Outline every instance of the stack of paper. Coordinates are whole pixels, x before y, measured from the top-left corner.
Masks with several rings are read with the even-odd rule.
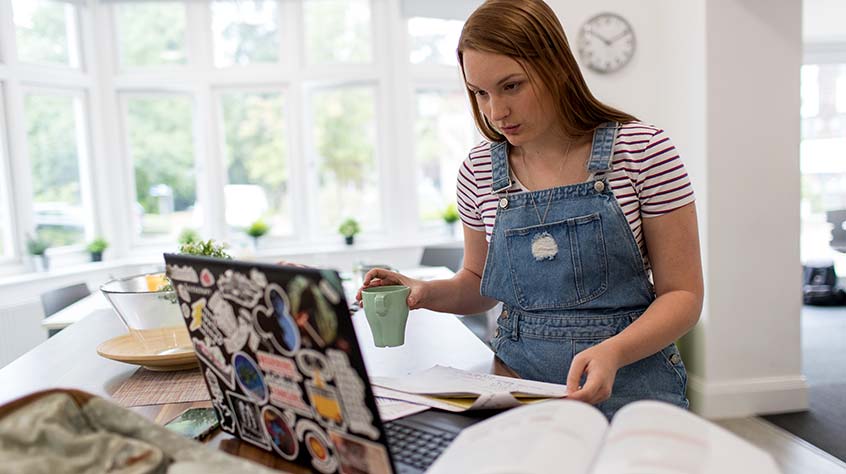
[[[514,407],[522,404],[554,398],[566,397],[567,390],[565,385],[546,383],[487,374],[470,372],[450,367],[436,366],[423,372],[401,377],[372,377],[371,381],[376,396],[424,405],[454,412],[479,409],[501,409]]]

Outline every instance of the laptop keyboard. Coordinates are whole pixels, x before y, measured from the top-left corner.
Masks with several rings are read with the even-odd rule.
[[[393,423],[386,423],[385,428],[389,446],[394,459],[398,463],[406,464],[422,470],[428,468],[455,438],[456,434],[433,427],[427,426],[425,430],[419,429],[405,424]]]

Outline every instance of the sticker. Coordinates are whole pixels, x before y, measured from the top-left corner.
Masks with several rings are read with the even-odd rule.
[[[191,317],[191,313],[190,308],[187,303],[183,302],[180,307],[182,312],[183,318],[187,320]]]
[[[223,430],[234,434],[236,428],[234,419],[231,410],[225,403],[224,395],[221,389],[217,376],[207,367],[205,371],[205,376],[209,389],[210,394],[212,398],[212,403],[218,415],[218,419]]]
[[[279,356],[263,351],[258,351],[256,355],[260,368],[267,373],[276,375],[297,381],[302,381],[302,376],[297,369],[297,367],[292,359],[285,357]]]
[[[310,381],[306,382],[306,387],[312,407],[319,416],[318,421],[324,421],[330,425],[344,427],[341,403],[338,395],[338,391],[334,387],[325,385],[319,380],[315,383]]]
[[[180,298],[184,301],[189,301],[192,299],[191,298],[190,294],[184,284],[177,284],[176,286],[177,292]]]
[[[228,269],[224,274],[219,277],[217,284],[224,298],[231,300],[241,305],[249,308],[253,308],[261,298],[262,294],[261,287],[242,274]]]
[[[203,315],[203,311],[206,306],[206,298],[202,298],[191,304],[191,321],[189,326],[189,330],[195,331],[201,327],[202,323]]]
[[[318,285],[320,289],[323,294],[333,305],[338,304],[341,300],[339,292],[334,286],[325,279],[321,279]]]
[[[275,407],[267,406],[262,409],[262,416],[263,426],[274,450],[285,459],[290,460],[294,460],[299,452],[299,446],[296,436],[292,427],[295,417],[291,414],[282,415]]]
[[[264,378],[255,361],[248,355],[242,352],[238,352],[232,356],[232,365],[234,369],[236,379],[239,386],[259,403],[266,403],[268,398],[268,390]]]
[[[272,374],[267,374],[265,378],[270,394],[270,402],[277,406],[290,409],[300,414],[310,418],[314,417],[314,409],[304,401],[302,389],[298,383],[286,378]]]
[[[215,325],[221,330],[224,335],[229,336],[238,329],[238,321],[233,308],[231,304],[222,297],[219,292],[214,292],[208,302],[207,306],[211,313],[210,315],[213,320]]]
[[[231,388],[235,388],[232,369],[228,366],[227,362],[219,348],[215,346],[209,346],[206,342],[196,338],[192,338],[193,343],[198,357],[202,358],[205,363]]]
[[[322,353],[308,349],[301,349],[296,356],[296,360],[299,367],[302,372],[311,378],[320,378],[325,381],[331,381],[333,377],[333,373],[327,359]]]
[[[308,345],[323,347],[332,344],[337,336],[338,322],[332,306],[326,298],[321,290],[310,281],[302,276],[293,278],[288,287],[288,292],[290,299],[291,314],[301,331],[313,344]]]
[[[299,330],[296,324],[289,313],[289,301],[285,292],[278,285],[269,284],[266,289],[266,300],[269,307],[257,306],[253,309],[253,317],[258,330],[264,341],[272,346],[279,352],[285,355],[291,355],[299,349],[301,340]]]
[[[206,341],[209,345],[220,346],[224,344],[225,338],[217,327],[209,321],[212,321],[207,312],[204,312],[206,323],[201,325],[199,329],[201,334],[205,337]]]
[[[339,459],[341,473],[372,473],[391,472],[391,466],[385,446],[357,437],[336,431],[330,429],[329,436]]]
[[[333,449],[330,440],[323,430],[316,424],[309,420],[300,420],[296,426],[296,434],[298,439],[302,441],[311,456],[312,467],[325,474],[331,473],[336,471],[338,466],[337,460],[333,453]]]
[[[350,430],[357,433],[365,435],[374,440],[379,438],[379,431],[373,424],[373,412],[367,407],[365,393],[366,387],[358,373],[351,367],[346,353],[330,348],[327,352],[332,368],[335,374],[335,380],[342,398],[342,402],[345,409],[344,413]]]
[[[191,266],[169,265],[167,267],[167,274],[170,279],[193,283],[197,283],[199,279],[195,270]]]
[[[239,318],[239,324],[236,331],[228,336],[224,341],[224,345],[229,353],[233,353],[242,350],[250,338],[256,339],[256,346],[258,345],[257,338],[254,334],[253,327],[250,321],[245,318]]]
[[[250,277],[252,281],[260,287],[265,287],[269,283],[264,273],[256,269],[251,269],[250,273]]]
[[[234,410],[238,426],[238,430],[241,438],[266,450],[270,450],[270,444],[265,435],[261,420],[261,416],[258,405],[239,394],[232,392],[225,393],[229,399],[229,404]]]
[[[215,279],[212,273],[206,268],[202,268],[200,275],[200,284],[205,287],[210,287],[214,285]]]

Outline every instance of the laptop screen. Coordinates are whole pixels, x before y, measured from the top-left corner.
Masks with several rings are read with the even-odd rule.
[[[322,473],[391,473],[393,465],[340,280],[336,271],[274,265],[165,253],[167,274],[172,283],[217,415],[223,430],[245,441],[293,462],[310,467]]]

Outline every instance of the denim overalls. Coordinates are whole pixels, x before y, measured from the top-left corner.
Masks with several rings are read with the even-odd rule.
[[[492,346],[498,357],[523,378],[564,384],[574,355],[621,332],[642,314],[655,298],[654,290],[645,270],[640,251],[627,221],[606,179],[530,192],[508,193],[511,184],[508,157],[508,142],[492,143],[492,192],[500,197],[481,284],[481,294],[504,302]],[[609,418],[624,404],[641,399],[662,400],[687,409],[686,370],[674,343],[659,352],[618,370],[610,399],[596,406]],[[597,128],[594,133],[588,169],[591,175],[610,169],[618,124],[608,123]]]

